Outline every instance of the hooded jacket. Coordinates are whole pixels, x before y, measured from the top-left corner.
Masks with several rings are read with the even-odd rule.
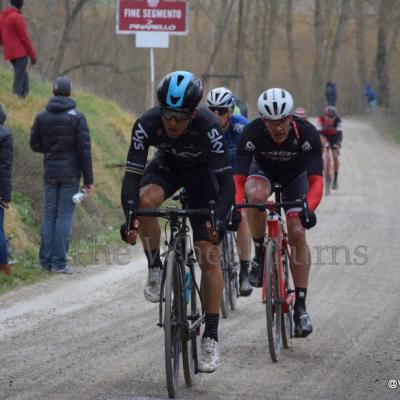
[[[0,15],[0,42],[4,47],[4,56],[5,60],[10,60],[22,58],[28,55],[32,61],[36,60],[36,54],[32,47],[27,31],[24,17],[19,9],[12,7],[7,7]]]
[[[12,188],[11,177],[13,154],[13,143],[12,138],[11,131],[3,126],[6,119],[6,115],[0,105],[0,196],[1,200],[7,202],[11,202],[11,190]]]
[[[64,96],[54,96],[49,101],[45,110],[37,115],[31,130],[30,143],[31,149],[36,152],[44,153],[44,179],[55,180],[68,180],[81,177],[83,175],[84,184],[88,185],[93,183],[93,179],[90,136],[86,119],[84,115],[76,109],[76,105],[74,101],[68,97]]]

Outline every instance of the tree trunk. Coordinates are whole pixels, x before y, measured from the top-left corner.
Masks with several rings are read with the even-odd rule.
[[[236,81],[236,94],[241,100],[243,97],[243,86],[244,88],[243,81],[244,81],[243,74],[244,47],[244,36],[245,28],[243,25],[243,20],[244,0],[239,0],[238,9],[238,14],[237,37],[236,53],[235,66],[235,75],[238,77]]]
[[[313,69],[312,85],[311,102],[312,113],[320,113],[323,106],[323,98],[324,94],[323,85],[323,71],[324,42],[322,8],[322,0],[315,0],[314,20],[315,38],[315,57]]]
[[[225,14],[224,14],[221,22],[220,23],[220,27],[217,31],[216,37],[213,41],[214,47],[212,52],[204,74],[204,85],[208,81],[209,77],[213,64],[215,58],[220,48],[223,41],[223,36],[228,26],[229,19],[232,11],[235,0],[230,0],[230,2]]]
[[[263,55],[263,72],[264,81],[267,86],[271,86],[268,84],[271,66],[272,52],[273,46],[276,30],[277,16],[279,7],[278,0],[271,0],[270,5],[269,16],[267,25],[268,29],[267,32],[267,36],[263,38],[265,45]]]
[[[359,87],[362,91],[367,80],[367,75],[365,49],[365,29],[364,6],[364,0],[355,0],[356,27],[355,25],[356,33],[356,47],[357,65],[359,80]],[[364,104],[364,101],[361,103]]]
[[[286,0],[286,28],[287,48],[288,58],[291,74],[291,81],[294,88],[294,92],[293,94],[294,98],[299,98],[301,92],[299,76],[297,68],[294,46],[293,45],[294,42],[293,37],[293,0]]]
[[[389,20],[390,13],[392,12],[393,0],[381,0],[379,9],[378,26],[378,36],[376,60],[376,67],[378,82],[378,101],[380,105],[386,108],[390,108],[390,91],[388,67],[387,41]]]
[[[329,61],[327,74],[327,78],[334,81],[334,76],[336,64],[339,57],[340,49],[341,44],[343,43],[343,39],[346,28],[346,25],[349,17],[350,11],[350,0],[342,0],[342,5],[339,20],[337,27],[330,58]]]

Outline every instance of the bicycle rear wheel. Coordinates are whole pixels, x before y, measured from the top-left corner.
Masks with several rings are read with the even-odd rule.
[[[223,318],[227,318],[229,313],[229,273],[228,269],[229,267],[228,263],[226,234],[224,236],[220,245],[220,260],[223,277],[223,283],[224,283],[222,296],[221,301],[221,314]]]
[[[332,183],[331,170],[331,163],[330,156],[326,154],[324,155],[323,164],[324,186],[325,188],[325,195],[329,195],[330,193]],[[330,150],[325,150],[328,151]]]
[[[239,261],[235,249],[236,244],[235,243],[235,237],[233,232],[229,231],[227,234],[227,252],[229,260],[229,294],[228,292],[229,298],[229,302],[231,310],[235,310],[237,305],[237,301],[239,290],[238,271]]]
[[[175,251],[170,251],[167,256],[166,269],[167,267],[164,291],[165,304],[164,317],[165,354],[165,361],[167,388],[170,399],[176,396],[178,382],[181,346],[181,326],[180,322],[182,298],[182,281],[179,267],[176,263],[176,255]]]
[[[279,279],[279,274],[276,244],[273,240],[269,240],[266,249],[264,263],[264,282],[266,289],[266,309],[267,329],[268,343],[270,355],[273,362],[277,362],[279,358],[281,346],[281,329],[282,325],[281,320],[282,314],[281,297]]]
[[[184,337],[182,339],[182,355],[183,367],[185,382],[188,387],[191,387],[193,383],[194,377],[198,370],[197,347],[197,332],[190,329],[190,325],[199,317],[199,310],[197,304],[197,295],[195,283],[195,271],[194,266],[191,274],[190,291],[190,297],[188,303],[185,302],[186,311],[185,320],[187,324]]]
[[[289,348],[290,339],[293,337],[293,304],[285,304],[282,310],[282,343],[284,348]],[[282,259],[284,278],[285,282],[286,294],[285,298],[288,299],[288,297],[293,291],[290,280],[290,267],[288,254],[286,250],[283,250],[282,255]]]

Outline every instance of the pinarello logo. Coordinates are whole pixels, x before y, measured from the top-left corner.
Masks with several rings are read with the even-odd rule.
[[[147,3],[149,7],[157,7],[159,3],[159,0],[147,0]]]

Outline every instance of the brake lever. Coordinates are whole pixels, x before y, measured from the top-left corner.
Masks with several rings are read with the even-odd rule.
[[[134,218],[134,209],[135,209],[133,200],[129,200],[128,203],[128,210],[127,227],[127,232],[129,236],[131,229],[131,225]]]
[[[216,216],[215,212],[216,204],[214,200],[212,200],[209,202],[209,206],[211,221],[213,232],[213,234],[216,234]]]
[[[305,216],[305,220],[307,224],[309,221],[309,217],[307,209],[308,209],[306,198],[305,195],[302,200],[303,200],[302,208],[303,208]]]

